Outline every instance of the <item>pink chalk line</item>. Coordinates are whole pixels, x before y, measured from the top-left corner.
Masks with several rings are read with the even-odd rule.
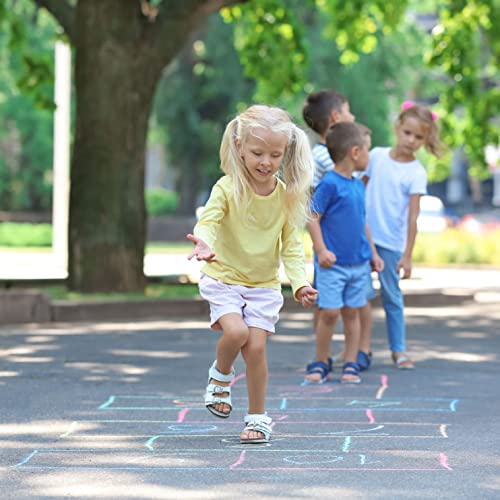
[[[243,378],[245,378],[245,374],[241,374],[237,376],[233,380],[229,385],[230,387],[232,386],[238,381]]]
[[[234,469],[243,463],[245,458],[246,450],[244,451],[242,451],[237,461],[231,465],[230,465],[229,469]]]
[[[288,418],[288,415],[283,415],[285,416],[282,416],[277,419],[278,421],[283,420]]]
[[[189,409],[185,408],[179,412],[177,421],[178,423],[182,423],[183,422],[186,415],[189,411]]]
[[[448,464],[448,460],[447,456],[443,453],[441,453],[440,456],[440,463],[442,467],[448,470],[453,470]]]
[[[382,468],[384,467],[376,468],[354,467],[335,467],[326,467],[322,468],[312,467],[277,467],[267,468],[261,467],[263,468],[243,468],[239,470],[244,471],[307,471],[309,470],[317,472],[320,471],[358,471],[437,471],[442,469],[436,468]]]
[[[374,417],[371,409],[367,409],[369,410],[366,410],[366,415],[369,420],[370,425],[371,424],[376,423],[376,421]]]
[[[381,399],[385,391],[388,387],[388,376],[386,375],[381,375],[381,386],[377,392],[375,400],[376,399]]]

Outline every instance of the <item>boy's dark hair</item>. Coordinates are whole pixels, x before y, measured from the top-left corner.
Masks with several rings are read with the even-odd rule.
[[[329,117],[332,110],[342,111],[342,106],[348,101],[344,96],[333,90],[322,90],[311,94],[307,97],[303,107],[303,116],[304,120],[309,127],[322,136],[329,126]]]
[[[353,146],[363,147],[367,143],[367,139],[371,134],[371,130],[367,127],[359,123],[343,122],[335,124],[330,128],[326,137],[326,144],[330,155],[333,161],[337,163],[343,160]]]

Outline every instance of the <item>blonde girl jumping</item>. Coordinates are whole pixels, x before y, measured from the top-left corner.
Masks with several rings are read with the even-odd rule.
[[[317,293],[306,280],[304,252],[298,230],[302,227],[306,217],[313,162],[307,137],[291,120],[288,114],[282,109],[255,104],[228,123],[224,133],[220,149],[221,168],[225,175],[215,184],[205,208],[192,234],[186,236],[195,246],[188,258],[207,262],[203,267],[199,285],[200,293],[210,304],[211,328],[223,331],[216,348],[216,358],[209,370],[205,399],[206,408],[217,417],[228,418],[232,410],[230,384],[235,376],[233,364],[240,351],[246,365],[246,378],[248,394],[248,412],[244,419],[245,427],[240,436],[240,443],[264,443],[270,440],[272,419],[265,412],[265,401],[268,378],[266,351],[267,337],[273,333],[283,301],[279,272],[281,259],[296,299],[308,308],[315,302]]]

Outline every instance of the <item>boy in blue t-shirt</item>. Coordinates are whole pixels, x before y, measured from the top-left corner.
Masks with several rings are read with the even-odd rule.
[[[334,125],[326,135],[326,145],[335,165],[335,170],[327,173],[317,187],[314,193],[311,208],[314,215],[308,226],[315,252],[316,287],[319,293],[317,302],[319,310],[316,332],[316,362],[319,366],[328,364],[329,353],[335,323],[341,312],[345,325],[345,347],[343,373],[340,379],[341,383],[361,383],[357,359],[360,334],[359,309],[366,304],[367,281],[371,261],[374,269],[378,271],[383,269],[383,262],[378,255],[366,224],[364,190],[364,185],[362,181],[353,177],[353,171],[364,171],[368,163],[371,141],[369,128],[353,123],[342,122]]]
[[[346,97],[333,89],[324,89],[308,95],[303,107],[303,118],[306,123],[318,136],[318,142],[311,148],[314,161],[314,172],[312,186],[312,192],[316,188],[327,172],[334,170],[335,166],[326,144],[326,138],[329,128],[339,122],[355,122],[355,116],[351,113],[349,103]],[[326,365],[319,361],[314,361],[306,366],[306,380],[311,383],[321,383],[328,379],[333,366],[333,359],[329,354]],[[367,335],[371,332],[371,310],[367,316],[363,314],[364,307],[361,312],[361,325],[366,325]],[[313,311],[314,317],[314,330],[316,331],[318,316],[318,309],[315,304]],[[315,288],[315,277],[312,284]]]

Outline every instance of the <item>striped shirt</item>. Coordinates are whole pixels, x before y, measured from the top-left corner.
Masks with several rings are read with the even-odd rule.
[[[312,149],[312,154],[314,159],[315,165],[312,187],[315,189],[326,173],[333,170],[335,165],[331,158],[326,145],[322,143],[317,143]]]

